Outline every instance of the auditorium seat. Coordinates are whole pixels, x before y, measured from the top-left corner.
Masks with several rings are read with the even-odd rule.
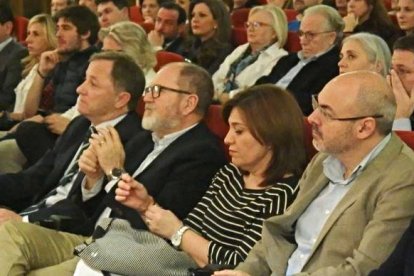
[[[14,17],[13,26],[13,31],[15,35],[18,42],[24,43],[27,35],[27,29],[29,20],[25,17],[21,16],[16,16]]]
[[[180,55],[172,52],[164,51],[158,51],[156,54],[157,61],[157,65],[153,68],[156,72],[165,65],[172,62],[180,62],[184,61],[184,57],[183,57]]]
[[[232,26],[238,28],[243,27],[244,29],[244,23],[247,22],[249,13],[250,12],[250,8],[239,8],[241,9],[234,10],[231,14],[231,20]]]

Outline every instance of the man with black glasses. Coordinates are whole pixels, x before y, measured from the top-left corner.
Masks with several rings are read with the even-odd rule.
[[[18,275],[34,270],[39,273],[52,273],[62,275],[63,271],[73,273],[78,259],[73,259],[73,249],[87,239],[84,235],[91,235],[96,223],[104,218],[113,217],[127,219],[135,229],[147,229],[146,223],[136,211],[123,205],[114,199],[117,181],[128,174],[134,178],[132,190],[140,195],[142,202],[142,212],[155,203],[174,212],[181,220],[189,213],[204,194],[214,173],[225,163],[224,155],[215,135],[210,132],[202,120],[211,102],[214,90],[211,78],[205,70],[198,66],[186,63],[172,63],[162,68],[157,74],[152,83],[144,92],[145,111],[141,126],[151,132],[142,132],[134,137],[124,148],[121,143],[114,128],[93,136],[90,147],[83,152],[79,160],[79,167],[85,175],[81,183],[82,187],[81,194],[75,194],[75,203],[82,199],[86,205],[90,200],[100,202],[97,207],[89,210],[89,221],[64,230],[83,235],[77,235],[56,231],[30,224],[12,221],[3,224],[0,229],[0,275]],[[18,242],[23,238],[25,242]]]
[[[239,265],[235,271],[224,271],[213,274],[222,276],[229,275],[239,276],[256,275],[366,275],[384,261],[393,249],[414,214],[414,155],[411,149],[391,132],[396,108],[393,93],[383,77],[376,73],[365,71],[358,71],[340,75],[325,86],[314,103],[314,112],[307,118],[312,126],[313,143],[320,153],[314,157],[299,182],[300,192],[293,205],[283,215],[271,218],[263,226],[262,240],[253,248],[245,262]]]

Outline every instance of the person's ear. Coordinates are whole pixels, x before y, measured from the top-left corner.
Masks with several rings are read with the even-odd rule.
[[[128,106],[128,104],[131,98],[131,94],[125,91],[121,92],[119,92],[116,98],[115,105],[116,108],[119,109],[124,108],[122,107]]]
[[[375,118],[369,117],[366,118],[361,120],[360,121],[357,125],[356,123],[356,134],[357,138],[362,140],[367,138],[371,136],[375,133],[377,126],[377,124]]]
[[[85,32],[87,33],[81,35],[81,39],[85,41],[89,41],[88,40],[91,34],[90,31]]]
[[[199,101],[197,94],[191,94],[187,96],[185,101],[183,101],[182,108],[183,115],[187,115],[195,111],[198,105],[198,101]]]

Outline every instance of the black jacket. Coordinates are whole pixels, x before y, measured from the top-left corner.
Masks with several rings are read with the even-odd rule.
[[[287,88],[295,97],[305,116],[308,116],[312,111],[311,95],[319,93],[325,85],[327,83],[333,78],[339,74],[338,64],[339,60],[339,48],[335,46],[330,50],[313,61],[304,66],[300,72],[295,76]],[[259,79],[256,84],[270,83],[274,84],[287,74],[292,67],[293,67],[300,61],[298,57],[297,53],[290,53],[289,55],[282,57],[274,67],[270,74]]]

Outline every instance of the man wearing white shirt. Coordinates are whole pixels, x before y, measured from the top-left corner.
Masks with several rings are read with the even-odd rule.
[[[55,205],[68,198],[79,173],[78,161],[82,152],[88,145],[88,141],[85,135],[92,126],[98,131],[112,125],[117,127],[124,142],[141,131],[140,120],[135,111],[140,92],[145,86],[145,81],[142,71],[130,58],[123,54],[109,53],[102,53],[94,56],[87,70],[86,79],[77,89],[79,95],[78,110],[82,115],[70,125],[54,148],[45,155],[39,162],[20,173],[0,175],[0,182],[3,192],[0,200],[2,205],[21,213],[19,214],[7,209],[0,209],[0,224],[10,220],[32,222],[41,224],[45,221],[53,220],[52,215],[62,215],[67,218],[78,216],[77,212],[82,212],[82,206],[75,210],[63,209],[58,209]],[[120,76],[126,76],[117,83],[113,83],[112,78]],[[29,206],[31,201],[35,205]],[[129,69],[128,73],[122,72]],[[131,80],[126,80],[127,76]]]
[[[144,93],[145,111],[141,126],[153,132],[142,132],[137,135],[123,148],[115,132],[109,131],[93,136],[91,147],[83,152],[79,165],[87,177],[83,178],[81,200],[87,203],[91,198],[96,198],[103,194],[100,205],[91,214],[88,222],[75,229],[81,231],[93,227],[98,220],[104,217],[116,217],[127,219],[134,228],[147,229],[145,222],[138,212],[115,201],[116,181],[123,171],[134,177],[134,189],[142,195],[142,213],[151,205],[155,203],[171,210],[180,218],[184,218],[200,199],[206,190],[214,173],[224,164],[224,156],[217,139],[201,121],[211,102],[214,90],[211,79],[205,70],[193,64],[181,63],[173,63],[160,70],[150,86],[146,88]],[[0,275],[26,273],[32,270],[43,273],[52,272],[61,275],[62,266],[69,265],[72,274],[79,259],[73,259],[73,248],[87,239],[83,236],[54,231],[44,228],[19,222],[9,222],[0,227],[0,264]],[[106,181],[106,174],[115,181]],[[104,189],[93,190],[99,185]],[[48,237],[46,243],[41,237]],[[53,247],[57,252],[50,252]],[[20,243],[22,237],[26,242]]]
[[[271,218],[264,223],[261,241],[252,250],[246,260],[233,271],[216,272],[214,276],[311,275],[325,275],[329,276],[344,275],[366,275],[381,264],[391,252],[414,215],[414,152],[391,132],[395,111],[395,101],[392,91],[383,77],[376,73],[365,71],[357,71],[340,75],[328,83],[314,101],[314,112],[307,118],[311,124],[314,145],[320,151],[309,164],[299,183],[300,191],[295,201],[283,215]]]

